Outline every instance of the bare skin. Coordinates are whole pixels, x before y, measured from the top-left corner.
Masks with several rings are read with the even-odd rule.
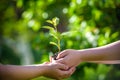
[[[65,50],[58,54],[57,59],[58,59],[57,61],[64,64],[68,65],[69,67],[76,66],[81,62],[91,62],[96,63],[111,64],[120,64],[120,41],[116,41],[116,42],[103,46],[95,48],[86,49],[80,50],[75,50],[71,49]]]
[[[37,65],[22,66],[10,65],[0,65],[0,80],[27,80],[41,76],[43,76],[53,78],[58,80],[69,77],[75,70],[75,68],[72,68],[68,70],[68,67],[67,66],[63,64],[57,63],[53,62],[55,63],[49,63]]]

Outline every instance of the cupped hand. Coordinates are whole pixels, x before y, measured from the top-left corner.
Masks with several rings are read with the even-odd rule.
[[[49,63],[45,64],[47,65],[47,68],[44,74],[44,76],[51,78],[53,78],[59,80],[64,79],[62,78],[67,78],[71,76],[75,70],[75,67],[73,67],[69,69],[68,68],[66,65],[60,63],[52,62],[53,63]]]

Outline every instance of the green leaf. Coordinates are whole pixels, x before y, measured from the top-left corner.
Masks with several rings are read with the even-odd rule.
[[[55,29],[49,26],[43,26],[43,28],[51,30],[53,30]]]
[[[49,43],[58,47],[58,44],[54,42],[51,42]]]
[[[69,32],[63,32],[61,35],[63,36],[68,35],[71,33]]]
[[[70,33],[74,33],[70,31],[68,32],[64,32],[60,35],[62,36],[66,36],[72,34]]]
[[[66,36],[76,33],[78,31],[67,31],[69,32],[64,32],[60,35],[62,36]]]
[[[56,17],[52,19],[52,21],[55,28],[59,23],[59,18]]]
[[[48,20],[45,22],[52,24],[53,26],[53,21],[49,20]]]
[[[54,34],[50,33],[50,35],[54,37],[56,39],[58,39],[58,37]]]

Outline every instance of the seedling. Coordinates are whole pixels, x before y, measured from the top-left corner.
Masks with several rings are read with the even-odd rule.
[[[58,50],[56,54],[55,53],[52,57],[54,58],[55,61],[58,54],[57,53],[59,53],[61,50],[61,44],[60,43],[63,36],[67,36],[72,34],[71,33],[77,32],[75,31],[71,31],[60,33],[59,33],[57,29],[57,25],[59,24],[59,18],[56,17],[51,20],[47,20],[46,22],[52,25],[50,26],[46,26],[42,27],[49,30],[49,34],[57,41],[50,41],[50,45],[51,44],[57,47]]]
[[[60,45],[61,47],[60,43],[61,39],[61,34],[58,32],[57,27],[58,23],[59,25],[59,18],[56,17],[51,20],[47,20],[46,22],[52,25],[50,26],[46,26],[42,27],[45,28],[49,30],[49,34],[57,41],[50,41],[50,45],[51,44],[57,47],[58,51],[58,54],[61,50],[61,49]],[[53,57],[55,60],[57,56],[57,54],[54,54]]]

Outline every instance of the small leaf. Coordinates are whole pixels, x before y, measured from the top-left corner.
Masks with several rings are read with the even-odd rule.
[[[55,42],[51,42],[49,43],[58,47],[58,46]]]
[[[52,21],[55,28],[59,23],[59,18],[56,17],[52,19]]]
[[[54,37],[56,39],[58,39],[58,37],[54,34],[50,33],[50,35]]]
[[[69,32],[63,32],[61,35],[63,36],[68,35],[71,33]]]
[[[53,30],[55,29],[49,26],[43,26],[43,28],[51,30]]]
[[[69,32],[64,32],[60,35],[63,36],[70,35],[77,32],[78,31],[67,31]]]
[[[54,23],[50,20],[48,20],[45,22],[52,24]]]

